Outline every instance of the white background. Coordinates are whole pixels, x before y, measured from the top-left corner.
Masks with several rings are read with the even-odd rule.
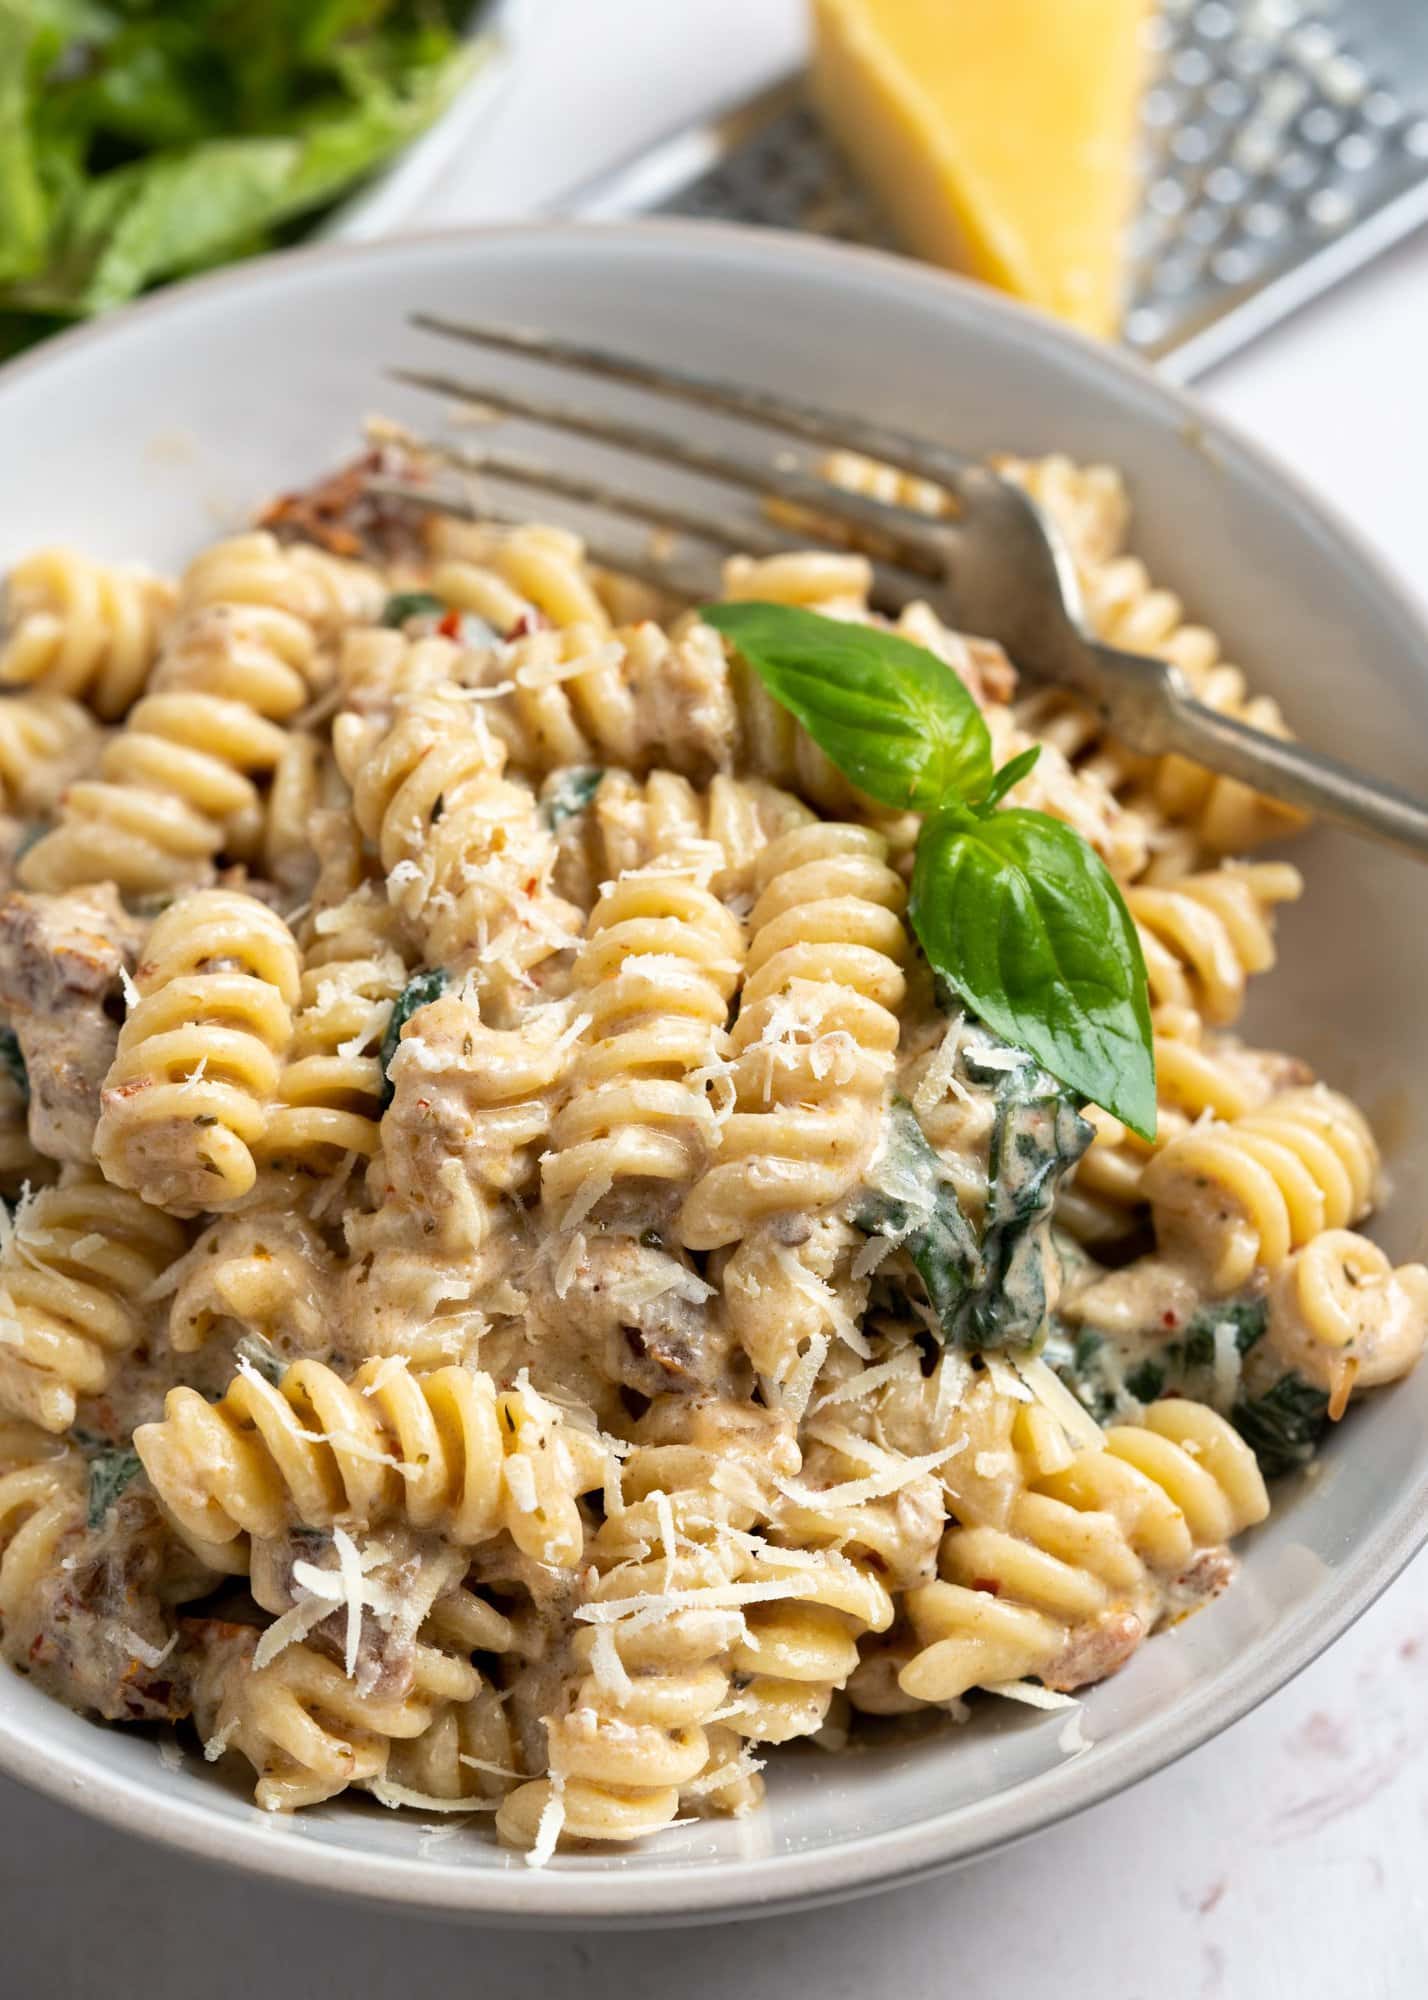
[[[329,1991],[347,2000],[491,1990],[506,2000],[668,1993],[685,2000],[880,2000],[880,1996],[1056,1996],[1056,2000],[1320,2000],[1413,2000],[1428,1993],[1428,1556],[1324,1659],[1263,1709],[1172,1770],[1036,1841],[939,1881],[819,1913],[683,1932],[536,1936],[410,1919],[274,1891],[131,1841],[0,1782],[0,1995],[88,2000],[298,2000]],[[758,86],[797,60],[801,0],[546,0],[546,34],[527,56],[480,140],[427,198],[421,223],[506,218],[538,208],[681,120]],[[1419,588],[1428,542],[1424,465],[1428,462],[1428,241],[1419,238],[1211,378],[1204,392],[1335,497]]]

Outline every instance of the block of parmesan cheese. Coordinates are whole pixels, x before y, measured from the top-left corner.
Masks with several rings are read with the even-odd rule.
[[[906,248],[931,261],[969,273],[1097,334],[1110,335],[1119,323],[1123,233],[1134,196],[1134,141],[1144,68],[1142,27],[1153,0],[814,0],[814,99],[837,141],[880,199]]]

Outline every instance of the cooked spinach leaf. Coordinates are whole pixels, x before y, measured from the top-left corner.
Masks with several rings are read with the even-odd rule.
[[[1040,1337],[1046,1320],[1048,1260],[1057,1254],[1050,1240],[1049,1221],[1061,1178],[1082,1156],[1094,1133],[1070,1094],[1029,1058],[1015,1068],[995,1070],[997,1107],[991,1144],[989,1201],[982,1242],[984,1277],[968,1308],[970,1335],[965,1344],[981,1348],[1033,1346]],[[986,1080],[974,1051],[968,1051],[967,1072],[975,1080]]]
[[[559,773],[545,789],[541,802],[541,815],[548,829],[555,832],[569,819],[578,815],[589,807],[605,774],[602,768],[595,767],[574,767]]]
[[[235,1346],[235,1356],[241,1362],[245,1362],[274,1387],[281,1381],[287,1365],[266,1336],[255,1328],[241,1335]]]
[[[996,1108],[990,1149],[988,1206],[979,1239],[910,1105],[898,1099],[891,1108],[883,1147],[851,1216],[858,1228],[892,1238],[905,1248],[923,1282],[935,1324],[945,1342],[965,1349],[1032,1348],[1044,1337],[1048,1298],[1048,1260],[1059,1255],[1050,1239],[1050,1217],[1059,1181],[1090,1143],[1091,1131],[1072,1096],[1023,1052],[1014,1051],[979,1027],[967,1028],[958,1064],[967,1083],[995,1092]]]
[[[383,1108],[390,1104],[395,1090],[389,1075],[390,1065],[399,1045],[402,1029],[415,1013],[441,996],[447,988],[447,975],[441,967],[417,972],[395,1000],[379,1049],[379,1058],[383,1079]]]
[[[884,1148],[874,1170],[878,1179],[863,1188],[851,1218],[864,1233],[881,1235],[902,1242],[924,1283],[929,1304],[945,1334],[954,1338],[959,1309],[982,1270],[982,1259],[974,1231],[909,1103],[899,1098],[890,1107]]]
[[[27,1067],[17,1036],[9,1026],[0,1026],[0,1063],[18,1087],[24,1104],[29,1105],[30,1089]]]
[[[114,1503],[142,1470],[141,1461],[132,1447],[116,1447],[99,1450],[89,1462],[87,1525],[91,1530],[101,1527]]]
[[[1259,1396],[1238,1399],[1231,1412],[1231,1422],[1254,1451],[1263,1473],[1268,1478],[1304,1467],[1312,1458],[1329,1425],[1327,1395],[1294,1372],[1287,1373]]]

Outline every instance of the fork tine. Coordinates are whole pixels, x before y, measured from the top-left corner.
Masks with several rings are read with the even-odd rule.
[[[757,463],[646,426],[588,413],[572,406],[523,395],[511,389],[472,384],[442,373],[398,367],[388,371],[392,379],[411,387],[617,448],[764,496],[770,495],[841,526],[842,536],[809,520],[803,532],[834,544],[870,547],[918,576],[935,581],[943,577],[946,566],[944,550],[929,531],[928,517],[839,489],[814,476],[768,463]]]
[[[587,557],[595,566],[631,577],[665,593],[692,600],[705,597],[718,587],[717,566],[709,562],[646,559],[590,537],[583,537]],[[377,475],[366,479],[365,492],[398,500],[426,509],[485,524],[520,527],[528,524],[530,514],[483,502],[479,507],[461,494],[414,487],[409,481]]]
[[[757,524],[713,522],[574,475],[558,472],[542,463],[500,454],[466,454],[413,439],[414,446],[450,467],[548,493],[733,551],[768,557],[789,553],[796,545],[787,536]],[[602,567],[621,570],[659,588],[693,598],[718,588],[718,576],[708,565],[691,565],[673,557],[652,556],[649,560],[585,538],[588,555]],[[377,476],[366,480],[366,491],[468,519],[520,526],[530,515],[482,502],[479,506],[464,495]],[[871,561],[874,601],[882,608],[900,610],[922,593],[922,582],[891,565]]]
[[[714,543],[733,550],[769,556],[787,549],[788,538],[757,522],[737,522],[695,514],[601,480],[576,474],[539,460],[508,453],[470,451],[417,439],[416,449],[459,471],[553,494],[569,501],[624,516],[661,530]]]
[[[611,353],[607,350],[522,328],[452,320],[442,315],[418,311],[409,316],[413,325],[432,334],[496,351],[568,368],[774,428],[812,444],[828,448],[847,447],[941,483],[953,485],[974,462],[962,454],[848,414],[834,414],[799,401]]]

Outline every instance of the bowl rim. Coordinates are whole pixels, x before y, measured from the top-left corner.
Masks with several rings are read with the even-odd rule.
[[[0,1770],[21,1784],[125,1832],[285,1885],[406,1909],[510,1925],[649,1927],[807,1908],[922,1880],[1030,1837],[1146,1779],[1238,1721],[1307,1667],[1364,1613],[1428,1540],[1428,1452],[1368,1546],[1287,1622],[1277,1649],[1250,1666],[1229,1666],[1212,1686],[1193,1690],[1174,1708],[1096,1745],[1092,1760],[1074,1757],[1025,1786],[874,1835],[849,1837],[815,1850],[667,1867],[622,1857],[620,1867],[530,1870],[515,1856],[501,1869],[317,1845],[300,1828],[257,1810],[240,1821],[216,1815],[200,1796],[184,1800],[149,1790],[139,1778],[96,1764],[78,1748],[46,1742],[24,1723],[0,1714]],[[15,386],[143,319],[184,312],[191,299],[333,264],[536,237],[550,243],[713,242],[744,253],[753,272],[770,255],[835,272],[852,267],[912,293],[954,300],[961,315],[988,319],[1021,344],[1068,348],[1083,367],[1146,394],[1209,450],[1221,446],[1276,489],[1281,512],[1334,536],[1347,558],[1419,647],[1428,687],[1428,605],[1333,505],[1239,426],[1132,356],[963,278],[884,251],[733,224],[674,218],[598,221],[541,218],[413,231],[375,240],[317,243],[268,254],[166,288],[57,335],[0,367],[0,424]]]

